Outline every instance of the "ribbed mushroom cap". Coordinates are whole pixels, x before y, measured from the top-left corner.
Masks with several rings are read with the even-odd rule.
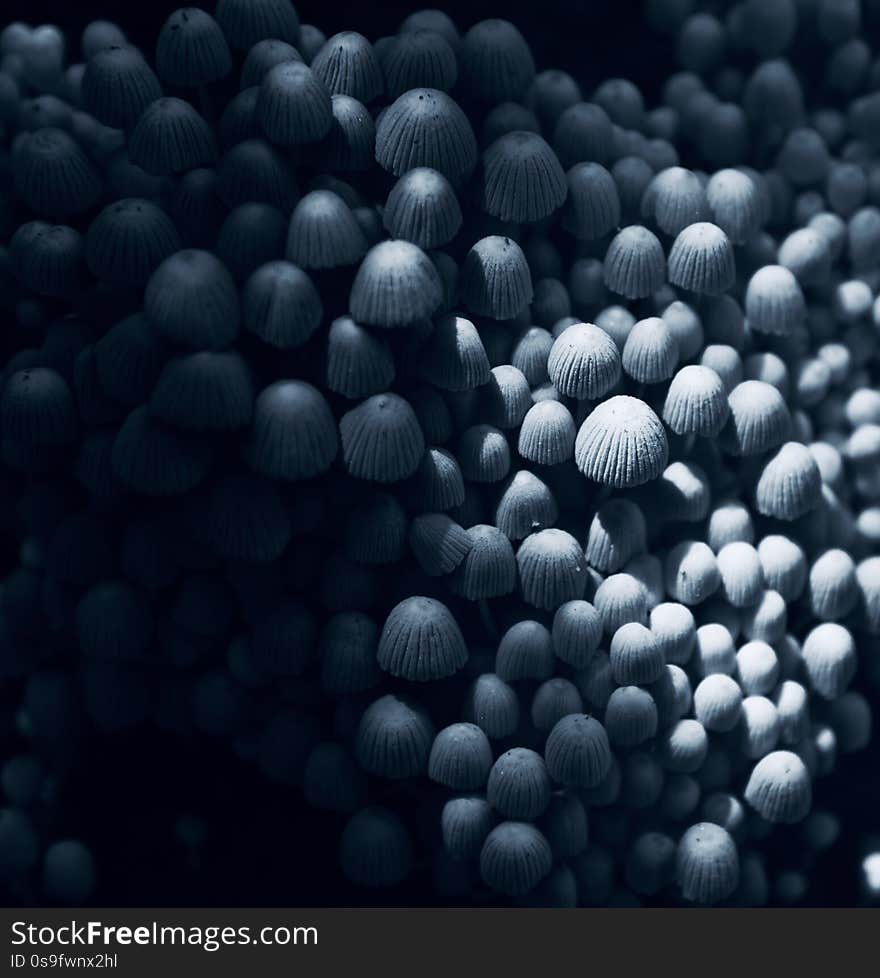
[[[218,0],[215,16],[233,50],[248,51],[255,43],[266,38],[276,38],[294,45],[300,41],[300,24],[295,8],[286,0]]]
[[[552,851],[546,839],[536,827],[527,822],[505,821],[490,831],[480,851],[480,871],[482,879],[491,889],[509,896],[517,896],[527,893],[552,871],[553,860]]]
[[[571,167],[566,174],[568,193],[561,217],[561,225],[577,239],[588,241],[602,237],[619,226],[621,214],[620,202],[616,183],[607,169],[597,163],[581,162]]]
[[[499,137],[483,154],[482,206],[487,213],[504,221],[519,223],[534,223],[546,217],[562,205],[568,192],[565,174],[553,150],[538,134],[525,131],[514,131]]]
[[[578,102],[564,110],[557,119],[552,141],[554,149],[564,167],[569,168],[582,161],[594,161],[605,166],[612,160],[612,124],[606,112],[601,106],[586,102]]]
[[[771,645],[761,640],[754,640],[744,644],[738,651],[736,657],[736,675],[739,686],[747,697],[759,696],[769,693],[776,687],[781,665]]]
[[[444,92],[429,88],[414,88],[399,96],[381,115],[376,128],[376,159],[383,168],[397,176],[415,167],[426,166],[435,169],[452,181],[471,171],[477,162],[476,140],[469,122],[461,108]]]
[[[144,312],[159,332],[172,342],[195,349],[223,349],[233,341],[238,331],[240,315],[238,294],[232,277],[222,263],[209,252],[190,249],[174,253],[163,261],[148,279],[144,295]]]
[[[655,606],[650,612],[650,625],[653,636],[660,646],[666,662],[680,665],[686,663],[690,660],[696,646],[696,628],[693,615],[689,608],[681,604],[673,602],[665,602]]]
[[[741,541],[727,543],[717,554],[717,564],[721,579],[721,591],[726,600],[735,607],[749,607],[758,601],[763,590],[763,575],[761,563],[757,552],[751,544]]]
[[[320,672],[322,688],[335,695],[342,695],[364,691],[377,685],[381,676],[376,660],[376,652],[379,633],[378,626],[371,618],[361,612],[344,612],[330,616],[320,635],[319,650],[321,663]]]
[[[458,76],[458,67],[455,49],[443,34],[433,29],[403,30],[382,49],[380,61],[385,81],[385,93],[392,101],[411,89],[423,87],[448,92],[453,88]]]
[[[426,379],[441,390],[464,391],[483,386],[490,378],[490,364],[478,330],[471,321],[463,317],[450,314],[437,319],[427,345],[423,368]]]
[[[834,622],[825,622],[815,627],[807,634],[802,647],[802,657],[812,689],[825,699],[833,700],[842,695],[846,690],[855,674],[857,662],[855,642],[848,629]]]
[[[412,475],[417,468],[424,452],[424,437],[416,416],[408,402],[397,394],[385,393],[371,397],[344,415],[339,424],[344,464],[347,471],[356,478],[382,482],[395,482]]]
[[[345,520],[343,540],[346,555],[353,560],[363,564],[392,564],[401,560],[405,551],[408,520],[402,504],[389,492],[369,492],[349,512]]]
[[[747,380],[736,386],[728,397],[730,413],[722,438],[724,446],[733,454],[743,456],[759,454],[777,446],[787,439],[791,426],[791,420],[788,409],[782,396],[776,388],[764,381]]]
[[[184,172],[214,163],[217,158],[217,149],[210,126],[187,101],[171,97],[164,97],[150,103],[140,116],[130,136],[128,145],[130,160],[148,173],[163,176]]]
[[[521,540],[537,531],[553,525],[558,517],[558,508],[555,498],[547,486],[529,470],[519,470],[510,481],[498,501],[495,512],[495,524],[510,540]]]
[[[572,714],[559,720],[548,735],[544,754],[550,776],[558,783],[586,788],[594,788],[601,784],[611,769],[613,756],[606,731],[598,720],[584,714]]]
[[[695,668],[696,673],[703,677],[717,673],[732,675],[736,669],[736,652],[733,635],[725,625],[719,622],[709,622],[700,626],[696,632],[696,645]]]
[[[799,284],[794,274],[782,265],[765,265],[753,274],[746,289],[744,304],[749,327],[755,332],[788,337],[804,322],[806,315],[806,304]]]
[[[634,556],[644,551],[646,543],[646,521],[641,509],[631,499],[615,498],[602,504],[597,511],[589,527],[585,552],[587,562],[602,573],[612,573],[618,571]]]
[[[510,540],[497,528],[483,523],[468,528],[466,532],[470,538],[472,546],[462,562],[450,577],[449,586],[453,592],[470,600],[477,600],[509,594],[514,589],[516,582],[516,562]]]
[[[659,317],[651,317],[638,321],[629,333],[624,344],[621,359],[623,370],[637,382],[654,384],[668,379],[672,376],[679,359],[679,349],[677,340],[663,319]]]
[[[567,327],[553,343],[547,362],[550,378],[560,393],[583,400],[601,398],[615,386],[621,375],[620,355],[614,342],[605,331],[595,325],[587,323],[580,323]]]
[[[414,518],[409,529],[409,544],[420,567],[430,576],[441,576],[452,572],[466,556],[472,546],[472,542],[466,531],[457,523],[444,513],[427,513]]]
[[[333,95],[331,101],[333,118],[330,130],[318,148],[318,154],[324,165],[332,171],[343,172],[358,172],[367,170],[373,165],[375,146],[375,125],[372,115],[361,102],[346,95]]]
[[[708,731],[726,732],[733,729],[739,721],[741,714],[742,692],[736,681],[726,674],[717,672],[704,677],[694,691],[694,711],[696,717]]]
[[[733,244],[743,244],[760,225],[763,218],[759,191],[751,177],[743,171],[734,169],[722,169],[712,175],[706,187],[706,194],[713,221],[725,232]]]
[[[624,624],[635,622],[646,624],[648,613],[648,594],[644,583],[631,574],[624,572],[608,576],[597,588],[593,600],[596,609],[601,615],[605,634],[612,635]]]
[[[531,605],[552,610],[568,601],[582,598],[586,584],[586,563],[581,547],[571,535],[561,530],[550,528],[528,535],[518,549],[516,559],[524,600]]]
[[[720,902],[733,894],[739,883],[739,860],[736,844],[726,829],[712,823],[699,823],[690,827],[681,837],[676,854],[676,878],[685,899],[698,904],[712,904]]]
[[[663,170],[655,176],[647,188],[642,203],[642,210],[645,215],[653,218],[659,228],[667,235],[676,236],[688,226],[707,219],[709,215],[709,209],[706,197],[706,191],[698,176],[689,170],[679,166],[674,166]]]
[[[764,515],[786,520],[794,520],[813,509],[819,504],[822,488],[822,478],[815,460],[807,447],[797,442],[787,442],[766,463],[756,484],[755,495],[758,511]]]
[[[781,750],[768,754],[754,766],[745,788],[744,798],[765,820],[775,823],[790,824],[801,821],[809,812],[812,802],[810,774],[800,757],[793,752]]]
[[[478,856],[486,838],[496,823],[496,816],[486,799],[478,795],[467,795],[453,798],[445,803],[441,816],[441,829],[444,848],[455,860],[472,859]]]
[[[483,788],[489,775],[493,760],[492,748],[484,732],[472,723],[455,723],[441,730],[435,738],[429,755],[428,776],[432,780],[454,790],[477,790]]]
[[[465,719],[478,725],[492,739],[499,739],[510,736],[517,728],[519,717],[519,701],[516,691],[498,676],[493,673],[485,673],[476,679],[466,694],[462,712]]]
[[[651,231],[640,225],[632,225],[622,229],[612,240],[605,255],[603,273],[606,286],[613,291],[630,299],[641,298],[652,295],[666,280],[666,258],[659,240]]]
[[[522,457],[541,465],[555,465],[566,461],[573,456],[576,433],[575,421],[566,407],[557,401],[545,400],[534,404],[525,415],[519,432],[518,451]]]
[[[669,280],[672,284],[696,293],[711,295],[717,295],[724,292],[735,283],[735,264],[732,245],[726,234],[716,224],[700,222],[686,227],[677,235],[669,254]]]
[[[365,104],[377,98],[384,90],[384,79],[375,51],[366,37],[354,31],[344,31],[331,36],[309,62],[311,69],[332,95],[342,94],[350,96]]]
[[[473,98],[489,105],[508,100],[520,100],[527,90],[535,75],[535,65],[529,46],[519,31],[510,21],[494,18],[481,21],[473,26],[463,37],[459,54],[461,81],[465,91]]]
[[[612,745],[624,748],[631,748],[651,739],[656,735],[658,723],[657,707],[651,695],[648,691],[633,685],[619,687],[613,692],[606,707],[604,722],[609,739]]]
[[[231,69],[231,59],[228,45],[220,27],[211,15],[195,6],[173,11],[159,32],[156,49],[156,65],[159,76],[166,84],[184,87],[194,87],[212,83],[226,76]]]
[[[463,301],[474,313],[501,320],[514,318],[530,303],[533,295],[532,283],[527,261],[519,245],[508,237],[493,235],[481,239],[474,244],[466,255],[460,271],[460,290]]]
[[[241,69],[240,82],[240,87],[242,91],[253,88],[258,89],[266,74],[277,65],[289,61],[300,61],[304,60],[298,49],[286,42],[275,38],[266,38],[254,44],[248,51]]]
[[[743,370],[743,363],[740,355],[734,347],[724,344],[708,344],[703,351],[700,360],[700,365],[714,370],[722,380],[725,390],[729,394],[732,389],[744,379]]]
[[[127,46],[109,46],[96,53],[88,60],[82,81],[82,96],[85,110],[105,126],[117,129],[130,129],[150,103],[161,97],[162,91],[158,80],[142,55],[135,47]]]
[[[185,430],[200,431],[236,431],[250,423],[254,401],[253,385],[250,372],[245,361],[238,353],[205,351],[171,358],[163,367],[149,401],[150,413],[163,421]]]
[[[611,640],[609,653],[612,673],[616,682],[621,685],[630,684],[644,685],[658,681],[665,667],[663,651],[650,629],[638,622],[632,621],[621,625],[615,632]]]
[[[503,817],[532,820],[543,814],[550,802],[552,786],[545,762],[541,755],[527,748],[516,747],[501,754],[492,766],[486,787],[487,800]]]
[[[589,415],[579,430],[575,446],[575,460],[579,469],[586,477],[602,484],[622,488],[629,488],[643,484],[657,477],[666,466],[668,458],[668,444],[663,426],[651,409],[643,401],[624,395],[618,395],[599,404]]]
[[[286,159],[265,140],[258,138],[248,138],[227,150],[218,163],[216,178],[216,192],[229,208],[250,202],[264,202],[276,207],[284,213],[290,213],[299,197],[293,170]]]
[[[105,207],[89,226],[85,243],[85,255],[88,266],[96,277],[117,286],[138,287],[145,285],[153,271],[163,260],[180,249],[180,239],[173,223],[164,211],[150,201],[130,198],[117,201]]]
[[[423,251],[409,242],[397,240],[382,242],[369,250],[361,263],[353,283],[350,296],[350,312],[358,323],[387,327],[407,326],[434,313],[443,299],[442,285],[435,266]]]
[[[600,643],[603,629],[601,615],[590,603],[582,600],[573,600],[565,603],[558,608],[554,616],[552,630],[553,647],[557,657],[578,669],[586,667]]]
[[[26,204],[42,216],[63,220],[86,211],[96,203],[101,193],[101,179],[96,167],[76,141],[65,131],[51,126],[24,135],[17,143],[12,160],[12,172],[16,191]]]
[[[324,269],[352,265],[358,262],[367,251],[368,243],[361,228],[350,209],[339,195],[328,190],[317,190],[304,195],[294,208],[287,231],[285,256],[288,261],[304,269]]]
[[[510,449],[506,438],[502,432],[490,425],[474,425],[462,433],[456,454],[465,479],[470,482],[496,482],[506,478],[510,468]]]
[[[417,167],[403,174],[389,193],[383,215],[383,223],[393,237],[410,241],[425,250],[440,247],[453,239],[461,226],[462,218],[461,211],[455,191],[447,178],[437,171],[426,167]]]
[[[317,142],[325,137],[330,130],[333,119],[331,93],[315,72],[302,62],[290,60],[282,62],[269,70],[262,79],[256,106],[256,115],[263,130],[272,142],[284,146],[294,146]]]
[[[323,306],[317,290],[308,275],[295,265],[278,259],[262,265],[253,272],[246,281],[241,294],[242,323],[244,328],[272,346],[282,349],[292,349],[305,343],[318,327],[323,315]],[[391,375],[380,385],[380,389],[386,389],[393,377],[393,369]],[[333,342],[333,327],[331,326],[328,343]]]
[[[667,555],[665,566],[666,588],[670,596],[677,601],[689,606],[700,604],[713,594],[718,588],[721,582],[720,575],[715,555],[709,547],[701,541],[682,541],[672,548]]]
[[[719,376],[711,368],[697,365],[687,365],[677,372],[669,387],[663,409],[663,419],[675,434],[698,434],[705,437],[717,436],[727,420],[729,412],[728,396]]]
[[[708,737],[705,729],[699,721],[692,719],[681,719],[663,734],[660,744],[660,752],[661,760],[666,770],[681,773],[692,773],[699,770],[707,756],[708,746]]]
[[[465,664],[468,654],[462,635],[454,618],[445,605],[428,597],[410,597],[394,607],[386,620],[379,641],[377,656],[380,667],[392,675],[420,682],[438,679],[453,674]]]
[[[427,712],[413,701],[390,693],[374,701],[362,715],[355,738],[355,754],[359,763],[364,770],[379,777],[394,779],[413,777],[426,773],[429,754],[434,736],[434,730]]]
[[[246,452],[249,463],[255,470],[270,477],[297,480],[310,478],[328,469],[338,452],[338,439],[335,421],[327,403],[318,390],[303,381],[290,380],[277,382],[265,388],[256,398],[250,440]]]
[[[73,228],[61,225],[53,226],[40,221],[33,221],[18,227],[9,244],[9,263],[14,276],[24,287],[42,295],[65,299],[75,294],[82,286],[84,267],[84,243],[81,235]]]
[[[564,715],[583,712],[583,703],[577,687],[569,680],[559,677],[554,677],[543,682],[535,692],[530,710],[533,727],[540,732],[547,733]]]

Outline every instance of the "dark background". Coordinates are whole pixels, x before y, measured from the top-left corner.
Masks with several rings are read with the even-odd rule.
[[[74,776],[59,790],[64,834],[77,835],[92,844],[99,865],[95,905],[235,906],[282,905],[363,905],[371,902],[430,903],[433,899],[425,868],[394,894],[357,891],[343,880],[336,864],[336,844],[343,820],[310,811],[298,793],[269,783],[257,770],[233,757],[227,744],[213,744],[206,738],[184,742],[151,729],[94,740],[83,748]],[[574,74],[587,94],[603,78],[621,76],[639,83],[649,105],[657,104],[661,82],[675,68],[670,41],[646,26],[639,0],[532,0],[528,3],[493,0],[370,3],[297,0],[301,22],[317,24],[327,36],[344,29],[358,30],[372,39],[394,31],[404,15],[424,5],[442,6],[456,21],[460,31],[488,16],[502,16],[514,21],[532,45],[538,68],[560,67]],[[841,762],[837,773],[817,786],[817,808],[825,806],[842,816],[844,832],[839,846],[810,869],[810,905],[852,905],[858,901],[857,870],[860,850],[866,835],[880,828],[880,751],[876,748]],[[70,60],[79,60],[78,39],[83,26],[94,18],[117,20],[131,39],[151,55],[158,31],[167,15],[183,3],[165,0],[134,3],[58,0],[0,1],[0,21],[54,22],[63,28],[71,41]],[[182,813],[203,817],[211,827],[198,869],[193,868],[173,828]],[[796,833],[781,833],[771,861],[787,869],[799,869]]]

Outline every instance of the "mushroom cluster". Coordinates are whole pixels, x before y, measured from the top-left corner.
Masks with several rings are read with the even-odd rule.
[[[0,218],[4,361],[0,384],[0,522],[17,547],[0,584],[0,693],[16,717],[15,744],[1,766],[0,886],[18,899],[88,902],[102,857],[41,813],[84,728],[109,736],[143,725],[232,752],[290,791],[290,820],[306,805],[338,822],[338,863],[356,887],[392,887],[420,873],[435,902],[560,906],[799,903],[812,862],[840,833],[836,812],[813,808],[814,782],[871,739],[871,690],[880,687],[880,60],[862,35],[859,0],[647,0],[646,18],[666,32],[680,68],[651,99],[622,77],[588,91],[566,71],[537,69],[527,41],[508,20],[483,20],[462,34],[442,10],[418,10],[382,39],[301,24],[289,0],[218,0],[212,13],[192,6],[172,13],[151,50],[138,50],[115,23],[91,22],[78,39],[15,22],[0,32]],[[797,840],[798,861],[771,874],[764,859],[784,834]]]

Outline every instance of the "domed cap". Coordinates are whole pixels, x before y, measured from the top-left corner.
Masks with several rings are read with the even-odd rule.
[[[631,621],[622,625],[615,631],[611,640],[609,655],[612,673],[616,682],[621,685],[631,684],[646,685],[657,681],[663,673],[665,662],[662,649],[649,628],[637,621]]]
[[[323,307],[317,290],[308,275],[294,264],[278,260],[261,265],[248,277],[241,294],[242,321],[244,328],[272,346],[282,349],[292,349],[305,343],[318,327],[323,316]],[[391,382],[389,377],[382,386],[382,390]]]
[[[326,382],[329,389],[348,398],[355,399],[380,393],[388,389],[395,377],[395,367],[392,352],[382,338],[371,333],[345,315],[333,321],[327,334],[326,373]]]
[[[336,696],[359,692],[372,688],[379,683],[381,676],[376,660],[376,651],[379,632],[377,625],[371,618],[361,612],[343,612],[330,616],[322,630],[319,643],[321,687]]]
[[[461,226],[462,216],[457,196],[450,182],[440,173],[427,167],[417,167],[403,174],[389,193],[383,215],[384,226],[393,237],[410,241],[425,250],[440,247],[453,239]]]
[[[733,729],[739,721],[741,716],[742,692],[736,681],[726,674],[718,672],[704,677],[694,691],[694,712],[696,717],[708,731],[726,732]]]
[[[519,432],[518,451],[522,457],[541,465],[556,465],[568,460],[573,456],[576,433],[574,420],[566,407],[557,401],[545,400],[534,404],[525,415]]]
[[[643,484],[658,477],[668,462],[668,445],[664,427],[651,409],[643,401],[624,395],[618,395],[599,404],[589,415],[579,430],[575,447],[575,461],[580,471],[588,478],[601,484],[621,488],[629,488]]]
[[[594,400],[603,397],[617,384],[621,372],[620,356],[614,342],[604,330],[594,324],[578,323],[566,328],[553,343],[547,362],[550,379],[560,393],[583,400]]]
[[[517,563],[524,601],[537,607],[553,610],[565,602],[581,598],[586,585],[586,563],[581,547],[571,535],[561,530],[550,528],[528,535],[517,551]]]
[[[463,301],[474,313],[501,320],[512,319],[528,305],[533,295],[532,283],[527,261],[519,245],[510,238],[495,235],[483,238],[475,243],[468,252],[461,267],[460,290]]]
[[[577,687],[570,680],[559,677],[554,677],[543,682],[535,692],[531,708],[532,723],[536,730],[546,734],[564,715],[583,712],[583,702]]]
[[[558,608],[554,616],[552,628],[553,649],[558,658],[577,668],[582,668],[588,664],[599,645],[603,632],[601,615],[590,603],[582,600],[574,600],[565,603]]]
[[[727,420],[729,412],[728,396],[721,380],[712,368],[696,365],[688,365],[678,371],[669,386],[663,410],[663,421],[678,435],[695,434],[710,438],[717,436]]]
[[[446,93],[430,88],[416,88],[402,94],[381,114],[376,131],[376,158],[382,168],[398,176],[410,169],[421,166],[431,167],[453,181],[473,169],[477,160],[477,148],[475,136],[468,120],[461,108]]]
[[[392,101],[413,88],[425,87],[447,92],[453,88],[458,76],[458,66],[455,50],[445,36],[434,29],[403,30],[383,48],[380,59],[385,81],[385,92]]]
[[[315,190],[303,196],[294,209],[288,226],[285,256],[288,261],[304,269],[325,269],[356,264],[367,252],[368,244],[363,232],[352,212],[340,196],[328,190]]]
[[[558,509],[555,498],[547,486],[530,471],[524,469],[517,472],[508,483],[498,502],[495,512],[495,524],[510,540],[521,540],[541,529],[555,524],[558,517]]]
[[[745,787],[744,798],[763,818],[772,823],[792,824],[801,821],[809,812],[812,801],[812,795],[810,775],[804,763],[796,753],[782,750],[770,753],[760,760],[753,769]]]
[[[453,674],[467,663],[468,651],[456,621],[444,604],[428,597],[409,597],[393,608],[383,626],[376,657],[381,668],[392,675],[418,682],[436,680]],[[458,785],[462,789],[468,786]]]
[[[214,163],[217,157],[217,150],[211,128],[189,103],[181,99],[166,97],[152,102],[140,116],[129,138],[128,148],[131,161],[150,174],[165,176],[194,169]]]
[[[215,15],[231,47],[238,51],[246,51],[259,41],[268,38],[276,38],[294,45],[298,44],[300,39],[300,25],[296,10],[288,0],[218,0]]]
[[[720,170],[711,176],[706,187],[706,195],[714,224],[721,228],[734,245],[743,244],[761,225],[763,217],[759,191],[751,177],[743,171],[729,168]]]
[[[341,419],[339,426],[345,468],[353,477],[381,482],[395,482],[412,475],[418,467],[425,448],[423,434],[415,414],[408,402],[397,394],[385,393],[373,396],[348,412]]]
[[[583,714],[572,714],[559,720],[548,736],[545,747],[545,758],[550,776],[561,784],[593,789],[601,784],[611,769],[613,757],[607,734],[601,723],[594,718]]]
[[[97,278],[113,285],[131,288],[143,287],[157,266],[182,246],[174,224],[163,210],[150,201],[130,198],[116,201],[104,208],[92,222],[86,235],[85,250],[87,265]]]
[[[546,839],[536,827],[526,822],[506,821],[492,829],[485,840],[480,855],[480,871],[482,879],[491,889],[509,896],[518,896],[529,892],[545,877],[551,872],[553,864],[552,850]]]
[[[279,152],[263,139],[250,138],[230,148],[222,157],[217,168],[217,193],[228,208],[251,202],[260,202],[272,205],[283,213],[290,213],[299,197],[293,169]]]
[[[701,603],[713,594],[720,585],[720,575],[715,555],[704,542],[691,540],[678,543],[668,553],[665,566],[666,587],[670,596],[677,601],[689,606]]]
[[[427,513],[415,517],[410,524],[409,533],[409,545],[421,569],[430,576],[441,576],[451,573],[464,559],[472,546],[472,542],[466,531],[445,513]]]
[[[610,742],[615,746],[626,748],[634,747],[651,739],[656,735],[658,723],[657,707],[651,695],[648,691],[633,685],[619,687],[613,692],[606,707],[604,721]]]
[[[436,311],[443,298],[441,282],[434,264],[418,247],[408,242],[397,240],[383,242],[370,249],[361,263],[352,286],[350,298],[350,312],[358,323],[388,327],[405,326],[429,316]]]
[[[658,383],[671,377],[679,360],[678,340],[661,317],[650,317],[639,321],[633,327],[626,339],[622,353],[622,365],[625,372],[635,380],[641,383]]]
[[[642,202],[643,215],[652,217],[661,231],[670,236],[676,236],[688,226],[707,219],[709,209],[706,197],[706,191],[698,176],[691,171],[679,166],[673,166],[661,171],[649,184]]]
[[[507,20],[495,18],[481,21],[470,28],[464,36],[459,53],[461,84],[470,97],[489,105],[509,100],[518,101],[525,94],[535,75],[535,65],[529,46],[517,28]]]
[[[492,766],[486,787],[487,801],[504,817],[532,820],[543,814],[550,802],[552,787],[544,759],[536,752],[526,748],[516,747],[500,755]]]
[[[148,318],[166,338],[176,343],[196,349],[223,349],[235,339],[239,324],[239,300],[233,279],[223,264],[208,251],[184,250],[171,255],[160,264],[147,283],[144,296],[144,309]]]
[[[61,225],[53,226],[40,221],[33,221],[18,227],[9,244],[8,260],[15,278],[25,287],[41,295],[63,298],[72,296],[82,287],[84,247],[82,237],[75,229]]]
[[[130,46],[110,46],[96,53],[88,60],[82,81],[83,108],[103,125],[116,129],[131,129],[146,107],[162,96],[161,85],[139,50]]]
[[[648,297],[663,285],[666,278],[666,260],[661,243],[652,232],[640,225],[632,225],[620,231],[612,240],[605,255],[603,270],[605,285],[613,291],[630,299]]]
[[[255,470],[270,477],[294,480],[308,479],[328,469],[338,453],[338,440],[334,418],[327,403],[318,390],[303,381],[289,380],[277,382],[265,388],[256,398],[250,440],[246,450],[247,459]]]
[[[816,507],[820,501],[822,489],[822,478],[815,460],[809,449],[798,442],[787,442],[767,461],[759,477],[755,490],[757,510],[764,515],[785,520],[795,520]]]
[[[465,795],[449,799],[444,806],[441,816],[441,829],[444,849],[454,860],[471,860],[478,856],[486,838],[496,822],[496,816],[486,799],[478,795]]]
[[[676,878],[685,899],[695,903],[709,905],[721,902],[733,894],[739,883],[739,859],[736,845],[733,839],[725,829],[713,823],[700,823],[690,827],[680,839],[676,853]]]
[[[613,157],[613,135],[611,122],[603,107],[587,102],[579,102],[565,109],[557,119],[553,135],[552,144],[563,166],[567,168],[584,161],[593,161],[602,165],[608,165]]]
[[[363,712],[355,737],[355,754],[359,764],[366,772],[383,778],[398,779],[419,776],[426,773],[429,754],[434,736],[434,730],[427,712],[415,702],[389,693],[375,701]]]
[[[333,118],[330,130],[317,150],[323,165],[332,171],[357,172],[369,170],[373,164],[375,147],[375,124],[371,114],[362,103],[346,95],[333,95],[331,101]]]
[[[279,64],[289,61],[303,61],[302,56],[298,50],[290,44],[275,38],[266,38],[254,44],[247,53],[242,66],[240,78],[240,88],[243,91],[254,88],[258,89],[267,72]]]
[[[726,234],[716,224],[701,222],[687,226],[677,235],[669,254],[669,283],[694,292],[709,295],[717,295],[728,290],[735,282],[735,264],[732,245]]]
[[[371,807],[356,813],[345,826],[340,839],[339,860],[345,877],[357,885],[373,887],[393,886],[405,880],[411,871],[413,859],[413,843],[408,831],[397,815],[385,808]]]
[[[799,284],[793,273],[781,265],[765,265],[753,274],[747,286],[745,298],[745,310],[750,329],[756,332],[782,336],[789,336],[805,321],[806,309],[804,297]]]
[[[12,160],[12,171],[17,192],[27,205],[42,216],[63,220],[86,211],[98,201],[102,190],[100,176],[93,163],[73,138],[64,130],[48,127],[24,135],[17,141]]]
[[[722,437],[724,446],[733,454],[743,456],[759,454],[779,445],[790,435],[791,419],[783,397],[775,387],[763,381],[747,380],[738,385],[728,396],[730,414]]]
[[[823,698],[831,700],[836,699],[844,693],[852,680],[857,666],[856,646],[852,636],[848,629],[834,622],[826,622],[816,626],[807,634],[802,647],[802,656],[811,688]]]
[[[164,82],[172,86],[195,87],[210,84],[226,76],[231,69],[231,58],[228,45],[220,27],[211,15],[197,7],[188,7],[174,11],[166,20],[159,33],[156,49],[156,66],[159,75]]]
[[[492,739],[500,739],[510,735],[517,729],[519,714],[519,703],[516,691],[499,677],[491,673],[486,673],[477,678],[467,692],[462,712],[465,719],[478,725]]]
[[[450,577],[449,586],[454,593],[473,601],[509,594],[515,588],[517,573],[516,562],[510,540],[497,528],[483,523],[468,527],[467,533],[471,541],[471,547],[464,559]]]
[[[321,79],[304,63],[296,61],[285,61],[270,69],[262,79],[256,107],[256,115],[264,131],[272,142],[285,146],[293,146],[317,142],[326,136],[331,127],[333,116],[332,112],[331,93]]]
[[[602,504],[596,512],[589,527],[585,552],[586,559],[591,566],[603,573],[613,573],[619,570],[634,556],[644,551],[646,544],[646,521],[641,509],[629,499],[614,498]]]
[[[331,36],[310,61],[311,69],[320,81],[324,83],[332,95],[341,94],[350,96],[365,104],[371,102],[383,92],[384,84],[381,69],[372,45],[364,36],[354,31],[344,31]]]
[[[455,723],[441,730],[434,740],[429,757],[428,774],[430,779],[449,788],[460,791],[477,790],[484,787],[492,765],[493,757],[491,745],[485,734],[478,726],[468,723]]]
[[[564,172],[553,151],[541,137],[534,133],[523,131],[514,131],[499,137],[483,154],[482,206],[487,213],[502,220],[517,223],[534,223],[546,217],[562,205],[566,198],[568,187]]]

